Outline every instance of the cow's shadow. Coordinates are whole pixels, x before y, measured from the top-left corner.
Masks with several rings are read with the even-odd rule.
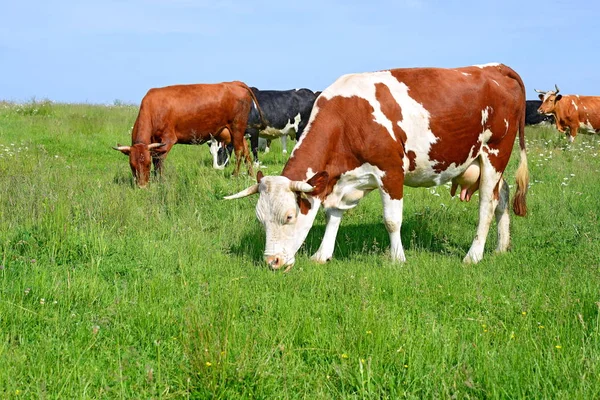
[[[333,258],[337,260],[346,260],[355,259],[357,255],[389,256],[389,236],[382,222],[378,223],[356,223],[344,224],[343,220],[337,235]],[[471,243],[455,241],[436,230],[431,229],[429,222],[416,214],[414,217],[406,218],[403,222],[401,233],[402,241],[405,251],[417,250],[447,255],[460,259],[468,250]],[[242,236],[239,242],[231,244],[229,248],[230,253],[237,256],[249,257],[253,262],[262,263],[265,244],[265,232],[257,223],[253,228]],[[325,222],[317,222],[311,229],[299,253],[309,257],[317,251],[321,243],[325,229]]]

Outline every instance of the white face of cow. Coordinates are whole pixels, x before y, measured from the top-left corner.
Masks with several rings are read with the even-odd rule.
[[[265,228],[266,238],[266,245],[264,253],[265,261],[271,269],[278,269],[286,265],[286,272],[295,264],[295,256],[305,239],[313,223],[321,203],[319,199],[313,195],[321,192],[327,184],[327,174],[323,172],[318,174],[307,182],[293,181],[283,176],[269,176],[264,178],[260,172],[257,176],[259,182],[251,187],[237,194],[224,198],[233,199],[247,196],[259,192],[259,197],[256,207],[256,216]]]
[[[291,182],[288,178],[281,176],[264,177],[259,184],[259,192],[260,196],[256,206],[256,215],[258,219],[264,226],[266,235],[266,245],[264,253],[265,260],[271,268],[278,269],[284,266],[292,267],[295,262],[295,255],[305,239],[313,223],[320,204],[319,200],[311,196],[306,196],[310,204],[310,209],[305,215],[301,212],[297,199],[302,193],[291,189]]]

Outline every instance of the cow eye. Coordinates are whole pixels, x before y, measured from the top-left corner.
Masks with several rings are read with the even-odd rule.
[[[285,218],[285,223],[288,224],[293,222],[294,218],[294,214],[290,213],[291,214],[287,214]]]

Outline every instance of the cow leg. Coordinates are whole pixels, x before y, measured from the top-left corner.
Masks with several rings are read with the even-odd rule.
[[[283,135],[282,137],[281,135],[282,150],[283,148],[282,152],[283,154],[287,154],[287,135]]]
[[[483,154],[480,158],[480,167],[481,171],[479,193],[480,200],[479,207],[479,220],[476,235],[468,252],[463,261],[466,263],[478,263],[483,257],[484,249],[494,212],[498,204],[498,200],[494,195],[494,189],[500,180],[502,175],[501,173],[497,172],[491,163],[487,155]]]
[[[325,209],[326,215],[326,226],[324,236],[320,246],[316,253],[310,259],[319,263],[324,263],[331,259],[332,257],[335,245],[335,241],[344,211],[336,208]]]
[[[497,225],[497,245],[496,252],[503,252],[507,251],[510,243],[510,236],[509,227],[510,223],[509,218],[509,187],[505,180],[501,179],[499,183],[498,195],[499,195],[498,203],[495,209],[495,217]]]
[[[383,207],[383,212],[384,224],[389,235],[390,239],[390,249],[391,257],[393,261],[405,262],[406,260],[401,240],[401,228],[403,216],[403,199],[392,199],[390,195],[381,188],[380,191]]]
[[[255,167],[259,167],[260,163],[259,162],[258,155],[259,137],[259,133],[257,129],[253,128],[247,128],[246,132],[249,134],[250,138],[250,146],[254,161],[254,165]]]
[[[163,167],[164,161],[166,158],[168,153],[172,147],[174,143],[167,141],[165,146],[157,149],[153,149],[151,152],[152,161],[154,168],[153,172],[154,176],[162,176]]]
[[[574,123],[572,123],[569,127],[569,133],[567,137],[568,141],[572,143],[573,143],[575,138],[577,135],[579,127],[579,123],[578,121]]]
[[[265,154],[269,153],[271,144],[271,140],[269,139],[267,139],[267,143],[265,149]]]

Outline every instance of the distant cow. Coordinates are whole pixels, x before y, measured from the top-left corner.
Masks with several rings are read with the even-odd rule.
[[[526,100],[526,114],[525,125],[554,124],[554,118],[552,115],[540,114],[537,109],[542,105],[542,101],[538,100]]]
[[[476,263],[482,259],[490,225],[495,215],[498,228],[497,252],[506,251],[509,245],[509,187],[503,177],[518,131],[521,161],[516,173],[517,189],[513,204],[514,213],[521,216],[526,214],[525,197],[529,178],[524,139],[525,105],[525,87],[520,77],[513,69],[501,64],[489,64],[455,69],[425,68],[395,69],[369,73],[344,75],[323,91],[315,103],[305,132],[295,147],[280,176],[263,176],[259,170],[256,184],[225,199],[233,199],[259,193],[255,214],[266,230],[265,262],[273,269],[293,266],[297,252],[307,236],[321,204],[325,208],[326,226],[323,240],[313,259],[323,263],[332,257],[337,233],[344,210],[355,207],[363,196],[376,188],[380,193],[383,205],[383,219],[390,238],[392,260],[404,262],[405,258],[400,232],[403,216],[403,186],[429,187],[452,182],[451,195],[461,186],[460,199],[468,201],[476,190],[480,190],[479,221],[475,237],[464,261]]]
[[[308,121],[312,107],[317,96],[310,89],[300,89],[279,91],[275,90],[261,90],[252,86],[252,90],[256,97],[268,126],[260,128],[261,119],[256,107],[252,107],[248,119],[248,126],[245,133],[250,139],[250,144],[254,159],[255,165],[259,164],[258,157],[259,137],[267,140],[265,151],[268,153],[272,140],[280,137],[282,141],[283,153],[287,153],[287,137],[297,140],[301,135]],[[227,155],[231,150],[221,144],[218,152],[213,148],[213,160],[218,156],[221,159],[226,159]],[[217,165],[222,169],[222,164],[218,161],[212,161]],[[219,146],[215,143],[214,147]]]
[[[579,128],[594,132],[600,131],[600,97],[593,96],[563,95],[559,94],[559,88],[555,85],[555,91],[543,91],[535,89],[539,93],[539,97],[542,103],[538,110],[539,114],[553,115],[555,120],[557,129],[561,132],[566,134],[568,141],[573,142],[577,134]]]
[[[138,186],[143,187],[147,185],[152,162],[157,173],[161,172],[163,162],[171,148],[175,143],[188,144],[202,144],[212,139],[225,143],[232,142],[237,159],[234,175],[238,175],[242,157],[245,158],[249,174],[254,175],[247,145],[243,135],[248,125],[248,115],[251,108],[258,109],[258,113],[262,115],[255,96],[248,86],[241,81],[212,84],[179,85],[150,89],[142,100],[139,112],[132,131],[132,146],[119,146],[113,148],[129,156],[131,170]]]

